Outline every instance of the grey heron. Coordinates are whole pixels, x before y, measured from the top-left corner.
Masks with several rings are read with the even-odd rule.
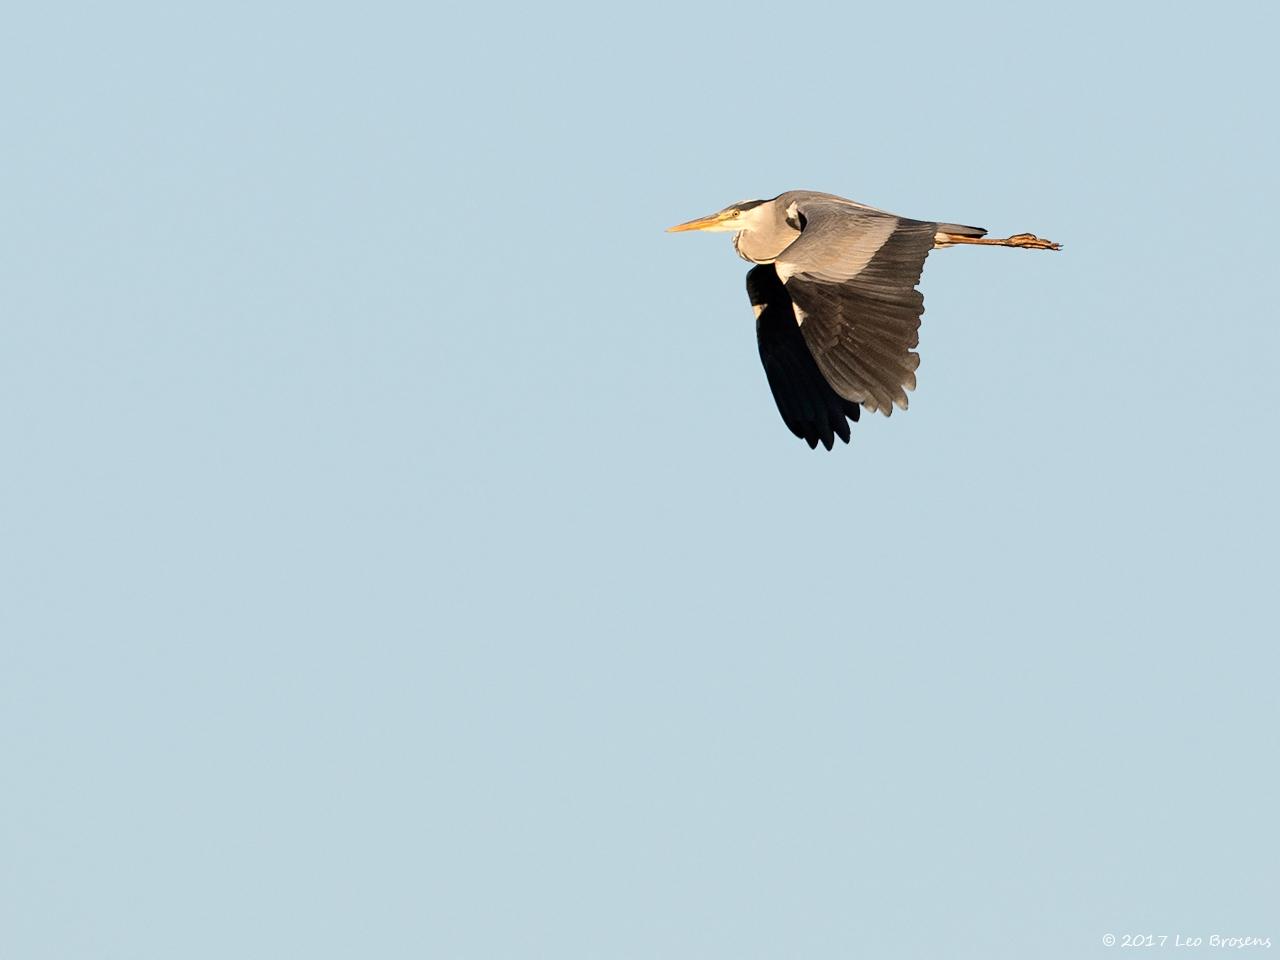
[[[733,244],[740,257],[756,264],[747,274],[747,293],[756,315],[759,352],[776,405],[786,426],[813,449],[820,442],[830,451],[836,438],[850,442],[850,421],[858,421],[861,406],[889,417],[895,405],[907,409],[906,391],[915,389],[919,356],[915,351],[924,301],[916,286],[930,250],[964,244],[1059,250],[1061,245],[1029,234],[989,239],[985,228],[911,219],[830,194],[792,190],[771,199],[736,203],[714,214],[671,227],[668,232],[699,231],[734,232]]]

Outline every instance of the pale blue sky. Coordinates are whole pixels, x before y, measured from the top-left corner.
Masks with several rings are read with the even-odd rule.
[[[1103,934],[1268,935],[1280,942],[1277,435],[1275,13],[1260,3],[1178,14],[1170,5],[737,4],[607,7],[384,4],[33,4],[10,9],[0,47],[0,693],[0,955],[6,958],[681,958],[1110,956]],[[724,236],[665,236],[662,228],[738,200],[802,187],[832,191],[899,212],[1060,239],[1063,254],[957,248],[929,258],[919,388],[906,415],[863,420],[851,446],[813,454],[782,427],[760,370],[740,262]]]

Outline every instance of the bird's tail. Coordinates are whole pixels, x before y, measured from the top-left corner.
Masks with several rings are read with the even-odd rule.
[[[989,232],[984,228],[947,223],[939,223],[937,226],[937,232],[957,236],[979,238],[984,236]]]

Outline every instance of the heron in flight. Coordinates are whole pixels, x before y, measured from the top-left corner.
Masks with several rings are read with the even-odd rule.
[[[964,244],[1059,250],[1061,245],[1029,234],[990,239],[983,228],[910,219],[830,194],[792,190],[770,200],[743,201],[704,217],[671,227],[668,232],[699,231],[734,232],[733,244],[740,257],[756,264],[746,275],[747,293],[756,315],[759,352],[775,402],[786,426],[813,449],[820,442],[830,451],[836,438],[850,442],[850,421],[858,421],[861,406],[889,417],[894,406],[907,409],[906,391],[915,389],[919,355],[915,352],[924,298],[915,288],[930,250]]]

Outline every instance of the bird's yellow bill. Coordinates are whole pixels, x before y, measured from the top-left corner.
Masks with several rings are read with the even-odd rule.
[[[724,211],[669,227],[666,232],[680,232],[711,229],[726,219],[728,215]]]

